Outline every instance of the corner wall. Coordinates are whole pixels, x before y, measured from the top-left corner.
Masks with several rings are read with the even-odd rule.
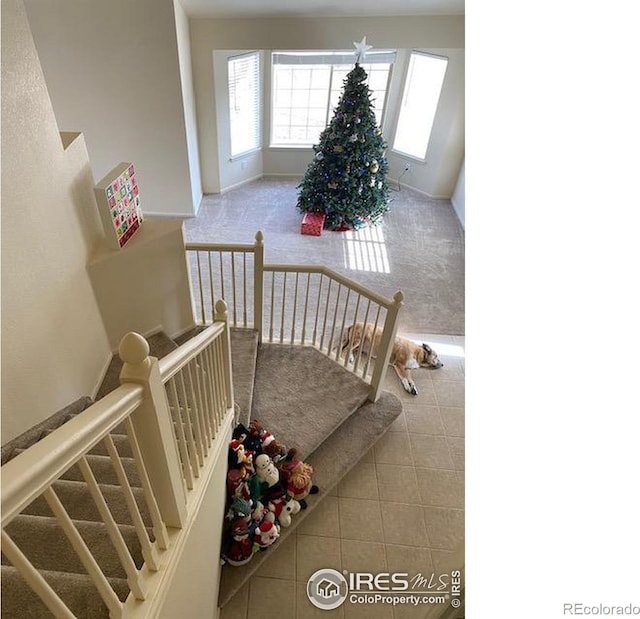
[[[465,163],[463,161],[453,195],[451,199],[454,209],[463,228],[465,228]]]
[[[1,58],[2,99],[2,212],[2,443],[7,442],[77,399],[92,393],[110,355],[110,348],[85,265],[91,248],[103,235],[93,193],[93,180],[83,136],[65,135],[66,149],[59,133],[22,0],[1,0],[2,41]]]
[[[193,86],[191,55],[191,43],[188,18],[179,0],[174,0],[175,19],[181,86],[186,134],[188,160],[190,172],[192,199],[194,211],[197,215],[202,196],[202,192],[199,157],[195,100]]]
[[[193,128],[186,126],[185,105],[189,106],[188,93],[183,98],[174,0],[94,0],[90,2],[71,0],[25,0],[28,17],[60,129],[84,132],[95,179],[100,179],[122,160],[135,163],[144,215],[188,217],[195,214],[198,204],[194,205],[199,187],[191,189],[197,178],[195,167],[190,169],[190,155],[193,151]],[[184,28],[180,28],[181,47],[184,60]],[[188,77],[184,79],[188,90]]]

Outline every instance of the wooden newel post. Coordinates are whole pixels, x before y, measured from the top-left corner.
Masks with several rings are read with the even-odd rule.
[[[376,402],[379,399],[386,370],[391,354],[394,340],[396,335],[399,311],[403,304],[403,293],[399,291],[393,296],[394,304],[387,309],[383,330],[382,338],[378,350],[378,354],[372,376],[369,400]]]
[[[145,398],[140,407],[134,411],[131,418],[153,492],[157,501],[162,519],[167,526],[181,528],[186,520],[186,501],[178,452],[173,434],[172,420],[159,370],[158,359],[149,356],[149,346],[145,338],[134,332],[130,332],[122,338],[119,348],[119,355],[124,364],[120,376],[120,383],[135,383],[143,385],[145,389]]]
[[[256,329],[258,334],[258,343],[262,343],[263,309],[264,263],[264,237],[262,232],[258,231],[255,236],[254,263],[254,329]]]
[[[225,328],[222,338],[223,344],[223,349],[222,353],[223,357],[221,366],[224,370],[225,394],[226,405],[227,409],[234,408],[234,399],[231,350],[230,333],[227,304],[222,298],[215,303],[215,313],[214,322],[225,322]]]

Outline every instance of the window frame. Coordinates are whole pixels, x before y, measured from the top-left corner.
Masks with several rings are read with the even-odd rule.
[[[268,148],[273,149],[296,149],[307,150],[317,143],[321,133],[329,124],[333,116],[334,108],[331,104],[333,79],[335,70],[349,64],[351,69],[355,64],[352,51],[318,50],[290,51],[273,50],[270,57],[271,68],[270,72],[269,117],[269,125]],[[325,122],[323,127],[319,129],[317,137],[313,141],[307,142],[293,143],[274,140],[276,106],[275,101],[277,95],[276,82],[276,68],[279,64],[289,66],[306,66],[325,66],[329,71],[326,89],[326,97]],[[387,64],[388,68],[382,104],[380,111],[379,127],[383,127],[385,122],[395,60],[396,50],[377,50],[381,54],[390,55],[390,59],[387,63],[382,61],[372,62],[363,61],[360,65],[365,66],[379,64]],[[336,59],[331,62],[303,63],[288,63],[274,62],[274,56],[279,54],[294,55],[316,56],[320,59],[332,57]],[[347,57],[352,59],[348,62],[340,61]],[[367,71],[368,78],[371,71]]]
[[[441,100],[445,85],[450,60],[448,56],[420,50],[413,49],[410,53],[404,77],[400,99],[395,121],[395,125],[393,138],[390,148],[393,153],[405,158],[422,163],[426,163],[433,136],[433,131],[435,127]],[[402,116],[403,108],[409,85],[409,79],[412,60],[414,56],[423,56],[445,61],[446,63],[435,107],[424,150],[424,155],[421,156],[401,150],[396,145],[399,130]]]
[[[263,82],[261,74],[261,54],[260,50],[252,50],[252,51],[237,53],[227,56],[226,60],[227,74],[227,89],[229,120],[229,161],[236,160],[254,152],[261,150],[263,145],[262,126],[262,96]],[[255,102],[255,145],[235,153],[233,151],[233,122],[231,88],[231,75],[230,70],[231,62],[242,58],[251,56],[255,57],[256,61]]]

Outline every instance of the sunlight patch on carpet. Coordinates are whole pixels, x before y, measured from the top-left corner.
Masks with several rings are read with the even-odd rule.
[[[390,273],[389,260],[382,227],[370,227],[359,230],[348,231],[344,233],[344,245],[345,267],[352,270],[364,271],[380,273]]]

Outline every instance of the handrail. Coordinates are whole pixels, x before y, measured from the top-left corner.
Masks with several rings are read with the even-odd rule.
[[[10,521],[114,428],[131,414],[144,400],[144,389],[141,385],[127,384],[121,386],[82,412],[5,464],[2,468],[2,484],[1,491],[2,513],[1,526],[5,527]]]
[[[185,244],[185,250],[192,251],[213,251],[245,253],[252,253],[255,249],[255,244],[243,244],[221,243],[197,243],[189,242]]]
[[[185,365],[185,362],[198,355],[201,351],[205,349],[210,342],[224,332],[225,328],[223,323],[218,322],[211,325],[204,330],[158,361],[159,369],[163,384],[167,382]]]
[[[227,428],[234,411],[230,341],[227,304],[221,299],[215,305],[215,323],[160,360],[149,356],[149,343],[136,332],[128,332],[120,342],[119,355],[123,365],[120,375],[121,386],[19,454],[2,467],[2,548],[13,565],[43,602],[57,616],[72,616],[58,595],[49,587],[32,563],[15,544],[5,527],[35,500],[44,499],[109,611],[111,617],[131,616],[133,600],[136,604],[136,616],[149,617],[152,606],[141,602],[158,600],[161,582],[153,576],[177,558],[174,541],[188,536],[195,516],[193,497],[202,495],[207,489],[202,482],[211,479],[227,440]],[[104,571],[104,567],[79,533],[56,484],[73,466],[79,469],[100,517],[95,520],[105,525],[126,575],[130,593],[127,608],[118,598]],[[132,549],[123,539],[87,455],[101,440],[106,448],[141,549],[144,565],[139,571],[133,559]],[[140,497],[136,494],[110,433],[125,427],[139,482]],[[196,426],[196,443],[191,435],[188,440],[182,431],[182,424]],[[176,397],[175,380],[181,381],[182,394]],[[153,540],[149,536],[147,517],[153,529]],[[200,457],[189,472],[197,450]]]
[[[340,273],[328,267],[320,265],[280,264],[264,264],[264,271],[271,272],[311,273],[322,274],[333,279],[341,284],[370,299],[383,307],[388,308],[394,304],[393,300],[378,294],[364,286]]]

